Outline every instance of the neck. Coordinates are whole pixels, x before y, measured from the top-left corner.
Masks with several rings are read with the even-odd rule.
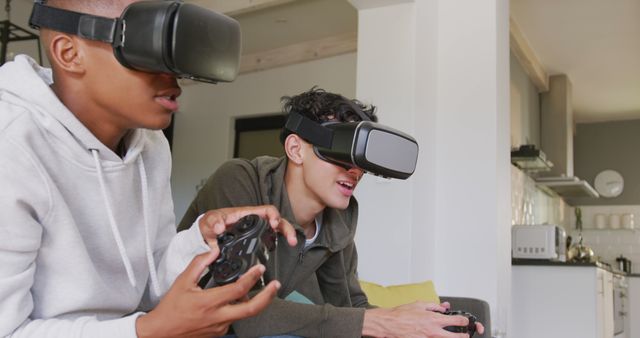
[[[293,213],[296,221],[303,229],[307,238],[311,238],[315,233],[316,226],[315,221],[316,216],[322,212],[326,206],[304,185],[304,181],[302,177],[301,169],[288,163],[285,175],[285,185]]]
[[[62,83],[56,82],[50,86],[59,99],[94,136],[106,146],[117,154],[120,144],[128,130],[118,127],[116,123],[107,122],[103,117],[109,117],[111,114],[89,100],[81,99],[86,96],[82,94],[82,90],[68,88],[64,88],[64,82],[60,81]]]

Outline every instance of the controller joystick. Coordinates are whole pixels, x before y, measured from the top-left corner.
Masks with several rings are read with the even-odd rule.
[[[218,244],[224,246],[232,242],[235,238],[235,236],[231,233],[227,233],[225,232],[218,237]]]
[[[237,222],[235,227],[238,232],[241,233],[245,233],[249,232],[258,225],[259,222],[256,222],[254,218],[258,216],[254,217],[248,218],[246,217]],[[253,216],[255,215],[250,215]]]
[[[240,276],[242,272],[246,270],[245,266],[246,262],[236,257],[231,259],[222,261],[214,264],[213,273],[213,278],[218,285],[222,285],[227,284],[235,280]]]
[[[220,256],[209,266],[209,270],[200,280],[198,284],[201,288],[209,288],[215,286],[220,286],[234,282],[251,267],[259,263],[265,264],[269,256],[269,252],[274,250],[276,246],[276,234],[268,223],[257,215],[249,215],[242,218],[237,222],[228,228],[225,232],[218,236],[217,243],[220,249]]]
[[[470,323],[466,326],[449,326],[442,328],[445,330],[450,332],[459,333],[468,333],[470,338],[475,334],[476,330],[476,326],[477,318],[473,315],[467,312],[461,311],[447,311],[442,314],[447,315],[457,315],[467,317]]]

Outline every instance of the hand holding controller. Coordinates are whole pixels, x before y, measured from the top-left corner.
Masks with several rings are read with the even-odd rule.
[[[269,258],[269,252],[274,250],[276,246],[276,234],[272,229],[268,222],[256,215],[249,215],[242,218],[234,224],[225,232],[218,236],[217,243],[220,250],[220,255],[209,267],[209,271],[201,278],[198,284],[201,288],[210,288],[216,286],[226,285],[235,281],[250,268],[259,263],[265,263]]]
[[[469,313],[462,311],[447,311],[442,314],[447,315],[456,315],[468,317],[469,323],[467,326],[450,326],[444,327],[444,330],[451,332],[460,333],[468,333],[470,338],[475,334],[476,330],[476,326],[477,318],[473,315]]]

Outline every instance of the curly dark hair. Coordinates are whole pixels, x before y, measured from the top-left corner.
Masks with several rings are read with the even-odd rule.
[[[372,105],[366,105],[357,100],[351,100],[341,95],[329,92],[314,85],[310,90],[294,96],[285,96],[280,99],[283,105],[283,113],[287,115],[292,112],[296,112],[310,119],[319,123],[330,122],[355,122],[363,120],[358,113],[354,111],[354,104],[370,121],[377,122],[377,117],[375,114],[376,107]],[[283,128],[280,137],[282,144],[287,136],[293,132]]]

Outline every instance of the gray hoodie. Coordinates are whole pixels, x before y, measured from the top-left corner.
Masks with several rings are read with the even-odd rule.
[[[180,224],[180,229],[187,229],[202,212],[210,209],[233,206],[272,204],[276,206],[283,217],[291,222],[297,230],[298,244],[296,248],[289,247],[282,237],[275,254],[271,255],[265,274],[266,279],[277,279],[283,284],[278,296],[268,308],[257,316],[234,323],[233,328],[239,337],[255,337],[271,335],[290,334],[306,337],[361,337],[365,308],[370,307],[366,296],[360,287],[357,278],[357,255],[354,239],[357,221],[357,202],[353,197],[347,210],[327,209],[323,212],[321,229],[316,240],[311,246],[304,248],[305,237],[301,227],[296,224],[284,183],[287,159],[264,156],[251,161],[235,159],[224,164],[213,174],[194,200]],[[301,294],[315,304],[304,304],[283,300],[294,291]]]
[[[49,86],[52,82],[50,70],[39,67],[33,60],[24,55],[0,67],[0,337],[136,337],[135,321],[142,311],[153,306],[195,255],[208,250],[197,227],[176,236],[169,180],[170,174],[170,154],[166,140],[160,131],[134,130],[127,137],[128,152],[122,159],[100,142],[59,100]]]

